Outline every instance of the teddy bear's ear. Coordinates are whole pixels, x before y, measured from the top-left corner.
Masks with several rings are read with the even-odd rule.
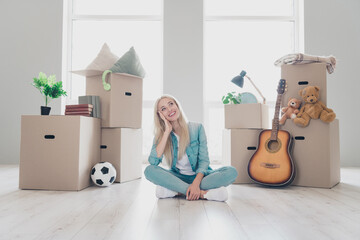
[[[299,94],[302,98],[303,90],[300,90],[299,93]]]
[[[315,88],[315,90],[319,91],[321,89],[317,86],[313,87]]]

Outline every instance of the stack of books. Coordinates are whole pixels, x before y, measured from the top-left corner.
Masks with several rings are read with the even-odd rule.
[[[92,114],[91,116],[97,118],[101,118],[100,105],[100,101],[99,96],[85,95],[87,96],[79,96],[78,99],[78,103],[81,104],[91,104],[93,105],[93,109]]]
[[[92,113],[93,109],[93,105],[91,104],[77,104],[75,105],[66,105],[65,111],[65,115],[75,115],[88,116],[90,117]]]

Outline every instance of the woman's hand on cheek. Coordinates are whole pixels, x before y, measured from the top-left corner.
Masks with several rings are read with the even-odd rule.
[[[200,197],[201,192],[200,190],[200,186],[197,184],[192,183],[187,190],[186,195],[186,199],[191,201],[194,200],[198,200]]]
[[[165,132],[170,133],[172,130],[172,125],[170,123],[160,111],[158,111],[160,118],[164,121],[165,125]]]

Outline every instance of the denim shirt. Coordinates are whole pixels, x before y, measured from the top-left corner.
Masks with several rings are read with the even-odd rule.
[[[190,138],[190,143],[186,149],[186,153],[189,159],[192,169],[196,174],[201,173],[207,175],[213,171],[209,166],[210,162],[209,163],[209,158],[207,145],[207,141],[204,129],[202,125],[203,124],[190,122],[189,121],[188,126]],[[174,154],[172,163],[171,170],[179,173],[179,169],[175,167],[178,157],[178,142],[176,137],[172,131],[170,135],[172,140],[173,152]],[[152,165],[157,165],[162,161],[163,155],[158,158],[156,150],[157,144],[154,139],[154,141],[148,161]]]

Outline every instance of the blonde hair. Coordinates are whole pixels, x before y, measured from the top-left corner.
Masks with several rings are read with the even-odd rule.
[[[177,120],[180,126],[181,132],[180,130],[179,152],[178,159],[180,159],[185,153],[188,145],[190,141],[190,138],[188,129],[186,116],[183,112],[181,107],[177,100],[171,95],[164,95],[156,100],[154,107],[154,127],[155,143],[158,144],[163,136],[165,131],[165,123],[160,117],[158,113],[158,107],[159,101],[165,98],[168,98],[174,101],[178,108],[180,113],[178,120]],[[164,155],[167,163],[170,168],[171,168],[174,155],[171,137],[170,136],[167,140],[164,151]]]

